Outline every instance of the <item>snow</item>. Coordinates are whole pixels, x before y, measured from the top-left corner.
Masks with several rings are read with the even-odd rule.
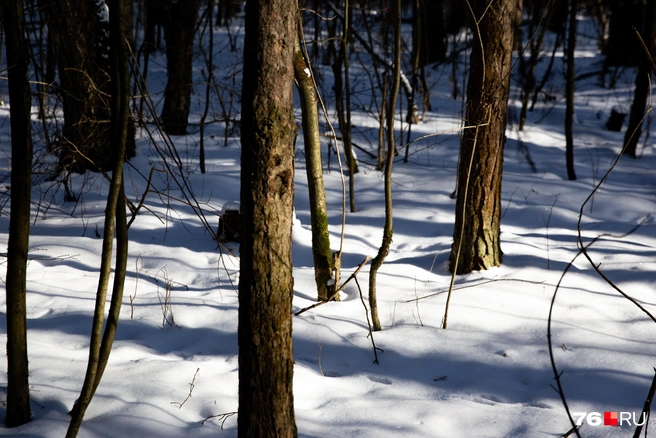
[[[394,237],[390,254],[378,273],[378,301],[383,330],[373,334],[379,361],[376,365],[361,295],[367,299],[368,264],[357,276],[362,292],[353,281],[344,288],[341,302],[323,305],[293,318],[295,367],[294,391],[297,426],[301,437],[551,437],[564,435],[571,427],[555,386],[546,337],[551,302],[560,281],[551,323],[553,354],[571,412],[630,412],[639,416],[654,374],[654,322],[602,279],[581,255],[563,277],[563,272],[577,254],[577,224],[581,207],[620,152],[623,135],[602,129],[613,106],[630,107],[632,71],[621,77],[616,90],[598,89],[594,77],[577,84],[576,181],[566,180],[563,126],[564,100],[541,102],[529,114],[524,133],[509,125],[505,154],[502,202],[503,266],[457,277],[449,311],[449,329],[441,329],[450,277],[447,266],[452,239],[455,203],[449,196],[454,189],[458,147],[459,101],[451,100],[448,80],[437,81],[451,66],[430,69],[434,112],[412,128],[413,138],[438,133],[410,145],[410,163],[394,163]],[[130,254],[123,307],[111,360],[82,425],[80,437],[237,437],[237,416],[215,417],[238,410],[237,312],[238,244],[218,248],[171,178],[157,171],[145,207],[130,228]],[[13,430],[0,425],[0,436],[27,437],[63,437],[84,377],[102,241],[94,233],[102,233],[107,180],[95,174],[71,176],[72,190],[80,196],[78,202],[66,202],[52,181],[36,180],[28,275],[28,340],[33,421]],[[638,160],[622,159],[582,210],[581,228],[584,244],[604,234],[588,251],[595,265],[650,312],[656,312],[653,274],[656,264],[654,152],[651,137]],[[230,133],[224,146],[224,126],[212,123],[206,130],[207,174],[198,172],[198,132],[174,139],[184,165],[174,171],[187,177],[209,223],[215,226],[220,213],[239,204],[239,139]],[[341,276],[344,280],[380,246],[384,218],[382,176],[362,153],[361,170],[355,177],[357,212],[347,214]],[[312,267],[308,193],[302,152],[296,155],[294,243],[294,312],[315,303],[316,291]],[[164,159],[141,130],[134,164],[141,174],[126,166],[128,198],[137,203],[144,191],[149,168],[164,169]],[[332,247],[339,248],[342,200],[341,179],[334,165],[325,177]],[[355,111],[354,124],[362,128],[353,139],[374,152],[376,125],[368,112]],[[616,427],[583,425],[582,436],[606,437],[629,436],[634,428],[626,424]],[[583,43],[577,67],[586,72],[600,61]],[[162,58],[155,57],[148,86],[163,88]],[[9,138],[8,108],[0,108],[2,138]],[[538,167],[533,173],[520,150],[521,141]],[[8,230],[8,204],[3,204],[0,229]],[[560,76],[555,73],[551,92],[564,93]],[[512,111],[518,114],[516,88],[511,97]],[[0,313],[0,333],[5,337],[6,316]],[[7,246],[7,232],[0,234],[0,246]],[[0,376],[6,376],[6,361],[0,361]],[[2,141],[0,146],[9,157],[9,141]],[[331,80],[329,67],[319,76]],[[228,36],[217,28],[217,41]]]

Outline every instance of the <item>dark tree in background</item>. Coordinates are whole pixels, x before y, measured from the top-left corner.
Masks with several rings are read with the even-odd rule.
[[[418,54],[419,66],[423,66],[445,60],[447,49],[447,35],[444,23],[444,18],[445,0],[414,0],[416,4],[415,8],[413,32],[413,50],[416,50]]]
[[[284,438],[297,436],[293,402],[292,306],[293,290],[291,243],[293,199],[295,121],[293,115],[293,58],[296,35],[296,0],[247,0],[246,7],[241,122],[241,228],[238,337],[239,345],[239,403],[238,428],[239,438],[270,437]]]
[[[164,104],[161,116],[164,131],[171,135],[183,135],[187,133],[188,119],[191,106],[191,94],[193,87],[193,72],[192,68],[193,54],[193,45],[200,2],[199,0],[190,0],[180,1],[166,0],[159,7],[168,11],[162,24],[166,41],[167,69],[168,77],[164,97]]]
[[[63,102],[64,124],[58,144],[59,168],[79,172],[89,169],[110,170],[113,164],[113,155],[111,151],[110,113],[109,52],[109,33],[108,22],[103,19],[106,13],[103,9],[104,3],[99,6],[96,2],[68,0],[39,0],[41,8],[48,22],[54,45],[58,70],[60,92]],[[134,135],[134,124],[129,122],[127,158],[131,157],[135,154]]]
[[[637,145],[642,132],[642,126],[650,93],[650,76],[652,68],[651,60],[643,50],[640,56],[639,67],[636,75],[634,97],[630,112],[629,121],[624,141],[625,147],[624,154],[633,158],[637,158]],[[656,49],[656,0],[646,0],[643,26],[641,30],[641,37],[649,53],[653,56]],[[634,33],[635,44],[642,48],[642,44],[637,42],[638,40]]]
[[[456,220],[450,260],[450,269],[460,274],[500,265],[502,254],[500,246],[501,186],[504,143],[513,43],[513,24],[516,8],[516,0],[498,0],[491,3],[485,0],[471,1],[473,13],[473,37],[467,95],[465,128],[461,140],[457,187]]]
[[[642,48],[636,42],[635,34],[632,28],[643,29],[643,22],[646,18],[644,14],[644,8],[643,1],[610,0],[609,3],[610,16],[608,34],[606,57],[605,61],[607,66],[637,66],[643,54]]]
[[[578,5],[578,0],[569,0],[569,19],[566,55],[567,53],[566,68],[566,100],[565,123],[566,151],[566,164],[568,180],[576,180],[576,176],[574,162],[574,139],[573,132],[575,80],[575,56],[576,36]]]
[[[23,1],[4,1],[0,4],[6,45],[10,104],[12,168],[11,175],[11,204],[7,257],[6,293],[7,341],[8,372],[7,383],[6,426],[11,427],[18,426],[30,421],[31,417],[29,394],[26,313],[26,276],[29,239],[31,202],[32,146],[30,118],[31,96],[28,78],[29,52],[25,38]]]

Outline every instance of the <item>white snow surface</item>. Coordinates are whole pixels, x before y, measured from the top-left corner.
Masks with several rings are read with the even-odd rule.
[[[413,138],[436,134],[410,145],[410,162],[394,164],[394,236],[390,253],[378,274],[378,301],[383,330],[373,334],[379,361],[376,365],[361,294],[367,304],[368,264],[357,276],[362,292],[353,281],[344,289],[341,302],[329,303],[293,318],[295,370],[293,385],[297,426],[301,437],[558,437],[572,428],[555,386],[546,337],[550,304],[560,280],[551,321],[554,358],[571,412],[641,412],[654,372],[656,350],[654,321],[605,282],[582,255],[563,277],[564,270],[577,254],[577,227],[581,206],[620,153],[624,133],[607,132],[603,126],[613,105],[631,106],[634,69],[620,74],[615,90],[598,88],[595,77],[577,84],[576,181],[566,180],[563,125],[564,97],[559,57],[549,87],[557,102],[539,100],[522,133],[512,123],[519,111],[518,90],[513,89],[504,161],[502,204],[502,267],[456,277],[446,330],[441,328],[450,276],[447,263],[452,243],[455,202],[449,197],[455,186],[460,100],[451,100],[450,65],[429,69],[433,110],[412,131]],[[237,416],[215,417],[238,410],[238,371],[237,321],[238,245],[217,246],[175,184],[165,173],[156,172],[145,205],[130,228],[130,256],[120,323],[110,361],[82,425],[79,437],[237,437]],[[95,173],[70,178],[79,202],[64,202],[63,190],[51,181],[35,179],[28,279],[28,340],[33,421],[13,430],[0,425],[0,435],[30,438],[64,436],[85,373],[100,258],[103,221],[108,182]],[[636,160],[622,158],[593,197],[582,207],[581,232],[585,244],[603,234],[588,250],[593,264],[651,313],[656,313],[655,281],[656,259],[656,181],[652,136]],[[198,130],[192,127],[188,136],[173,138],[183,164],[175,172],[186,177],[210,225],[215,226],[222,207],[239,198],[240,148],[238,134],[226,133],[222,124],[211,124],[206,132],[207,174],[198,171]],[[383,236],[383,176],[361,151],[360,173],[355,175],[357,211],[346,215],[342,280],[348,277],[367,256],[374,256]],[[312,265],[308,194],[301,134],[296,153],[294,246],[294,312],[315,303],[316,295]],[[172,159],[159,156],[144,129],[138,130],[138,154],[126,168],[126,196],[136,204],[144,191],[149,168],[163,169]],[[339,249],[343,186],[333,157],[331,170],[325,173],[332,247]],[[357,143],[375,153],[377,124],[370,113],[358,110],[353,112]],[[9,186],[9,108],[0,109],[3,163],[1,171],[3,192]],[[584,437],[633,436],[633,426],[585,426],[580,430]],[[7,244],[9,206],[5,192],[0,220],[0,247]],[[164,88],[163,58],[148,77],[151,89]],[[578,73],[599,68],[599,56],[577,58]],[[217,42],[216,62],[236,55]],[[196,91],[193,118],[201,114],[203,92]],[[521,153],[521,142],[537,165],[534,173]],[[321,71],[328,91],[332,73],[327,66]],[[593,41],[579,42],[581,53],[589,53]],[[216,29],[217,41],[228,41],[225,29]],[[0,361],[0,387],[6,375],[6,361]],[[6,338],[6,316],[1,313],[0,332]],[[200,54],[196,74],[202,83]],[[35,128],[36,147],[40,149],[39,130]]]

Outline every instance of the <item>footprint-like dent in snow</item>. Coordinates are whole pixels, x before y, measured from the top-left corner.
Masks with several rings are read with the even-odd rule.
[[[495,396],[490,394],[481,394],[480,398],[484,399],[478,401],[481,402],[485,404],[489,404],[488,402],[500,403],[504,403],[502,400]]]
[[[370,381],[387,385],[391,385],[393,383],[391,379],[385,377],[377,376],[367,376],[367,377]]]

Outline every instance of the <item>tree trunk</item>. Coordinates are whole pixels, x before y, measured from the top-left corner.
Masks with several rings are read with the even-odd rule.
[[[376,285],[377,272],[387,256],[392,242],[393,228],[392,170],[393,162],[396,149],[395,142],[394,120],[396,112],[396,103],[400,85],[401,57],[401,0],[395,0],[390,21],[394,28],[394,65],[392,83],[387,110],[387,137],[388,147],[385,164],[385,220],[381,245],[377,254],[371,263],[369,279],[369,299],[373,330],[379,332],[382,328],[378,313]]]
[[[568,29],[567,50],[566,88],[565,136],[566,138],[566,164],[568,180],[576,180],[576,176],[574,164],[574,151],[573,128],[574,108],[575,55],[577,13],[578,7],[578,0],[570,0],[569,23]]]
[[[76,438],[87,408],[100,382],[109,357],[118,321],[125,277],[127,257],[127,231],[123,184],[123,170],[128,132],[129,118],[129,82],[126,34],[125,23],[130,2],[126,0],[110,0],[111,24],[110,38],[111,42],[111,73],[112,95],[111,104],[112,116],[110,125],[114,152],[112,175],[105,213],[105,221],[100,271],[89,351],[89,358],[83,386],[78,400],[71,411],[71,421],[65,438]],[[114,283],[108,320],[103,331],[104,312],[109,280],[112,274],[112,250],[115,229],[117,245],[116,263],[114,271]]]
[[[503,155],[510,72],[512,64],[513,26],[516,4],[514,0],[497,0],[488,6],[485,0],[471,1],[474,17],[474,40],[472,47],[467,93],[466,120],[461,142],[458,175],[455,230],[450,259],[450,269],[460,274],[500,265],[502,254],[500,246],[500,204]]]
[[[352,149],[350,107],[350,90],[349,73],[348,50],[348,42],[350,30],[350,19],[351,15],[348,9],[349,0],[345,0],[345,11],[342,18],[343,22],[342,34],[339,40],[339,50],[334,50],[334,62],[332,66],[334,77],[334,88],[336,103],[336,110],[338,117],[338,123],[342,138],[347,167],[349,172],[349,196],[350,212],[356,212],[355,191],[355,174],[359,172],[359,167]],[[334,45],[331,40],[331,46],[334,47]],[[335,22],[334,27],[338,26]]]
[[[609,32],[605,62],[606,66],[634,66],[639,65],[639,61],[643,55],[641,46],[635,42],[635,37],[632,27],[643,28],[642,23],[645,18],[643,1],[610,0],[610,13]]]
[[[19,426],[30,421],[31,417],[29,394],[26,313],[26,276],[30,226],[32,158],[32,146],[30,118],[31,98],[28,76],[29,54],[24,29],[25,21],[22,1],[4,2],[1,12],[7,55],[10,108],[12,162],[11,181],[11,202],[6,282],[7,349],[8,367],[7,383],[6,426],[11,427]]]
[[[295,77],[300,99],[302,111],[302,122],[309,196],[312,236],[312,248],[315,276],[319,301],[326,301],[332,294],[333,289],[327,284],[332,278],[332,258],[326,208],[326,198],[323,177],[323,170],[321,156],[321,144],[319,130],[319,119],[314,81],[309,66],[304,57],[298,39],[295,46],[294,65]]]
[[[193,53],[193,45],[197,18],[200,4],[199,0],[180,1],[168,2],[170,13],[163,26],[166,43],[167,66],[168,78],[164,95],[164,104],[161,116],[164,131],[171,135],[183,135],[187,133],[188,120],[191,104],[191,94],[193,87],[193,73],[192,69]]]
[[[109,97],[111,92],[108,56],[108,23],[102,20],[99,8],[94,2],[69,0],[60,0],[54,1],[40,0],[40,4],[47,18],[57,57],[59,81],[63,103],[64,125],[58,146],[59,152],[59,168],[79,172],[89,169],[111,170],[113,166],[113,153],[108,153],[112,148],[110,122],[111,115]],[[134,125],[130,119],[129,127],[127,158],[135,155],[134,134]]]
[[[413,24],[413,51],[418,51],[419,67],[434,63],[443,61],[446,57],[447,47],[447,34],[444,22],[444,11],[445,9],[444,0],[417,0],[415,8],[415,14]]]
[[[291,242],[294,166],[294,140],[296,129],[293,114],[293,60],[297,13],[296,0],[247,0],[246,5],[241,124],[241,228],[239,302],[239,402],[238,437],[297,437],[293,401],[292,306],[293,288]]]
[[[642,125],[646,112],[647,101],[650,94],[650,82],[651,64],[647,55],[643,52],[640,59],[639,69],[636,76],[635,83],[636,87],[630,113],[628,127],[625,136],[624,143],[625,145],[624,154],[633,158],[637,158],[637,145],[642,132]],[[656,43],[656,0],[646,0],[646,6],[644,28],[642,29],[641,36],[649,52],[654,54]],[[641,46],[642,44],[636,43]]]

